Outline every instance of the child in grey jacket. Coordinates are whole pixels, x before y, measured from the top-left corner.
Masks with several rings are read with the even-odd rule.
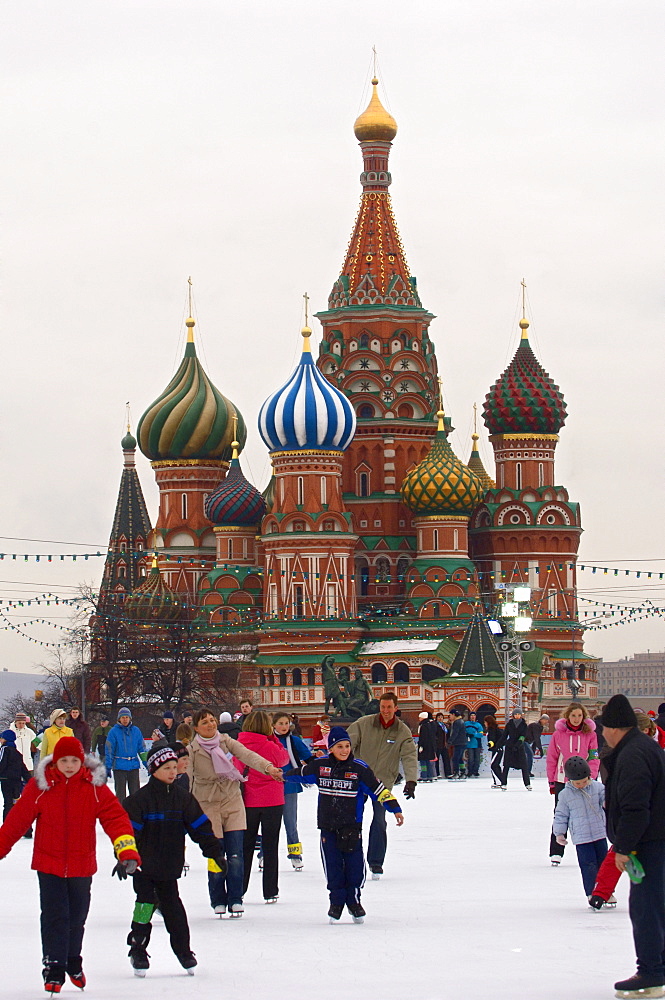
[[[574,755],[566,761],[564,770],[567,781],[559,796],[554,816],[553,831],[557,842],[564,846],[567,842],[566,835],[569,829],[571,838],[575,844],[585,892],[589,900],[592,894],[598,870],[607,853],[606,820],[604,808],[605,788],[602,783],[591,780],[590,766],[584,758]]]

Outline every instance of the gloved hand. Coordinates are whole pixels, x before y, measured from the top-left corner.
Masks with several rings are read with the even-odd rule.
[[[405,798],[410,799],[415,799],[416,782],[411,780],[405,782],[404,791]]]
[[[525,737],[524,736],[520,736],[518,739],[518,741],[523,742],[525,741]]]
[[[227,862],[225,857],[223,855],[213,858],[214,863],[218,866],[219,870],[222,875],[226,875],[228,868]]]
[[[134,859],[130,859],[123,861],[118,861],[112,872],[112,878],[114,874],[121,880],[126,879],[129,875],[133,875],[136,871],[138,867],[138,862]]]
[[[556,791],[554,782],[550,782],[549,785],[550,794],[554,795]]]
[[[566,846],[567,842],[567,838],[563,835],[558,835],[556,838],[556,842],[561,846]]]

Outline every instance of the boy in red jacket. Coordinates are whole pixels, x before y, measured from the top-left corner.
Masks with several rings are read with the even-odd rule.
[[[89,908],[92,876],[97,869],[95,850],[97,818],[111,840],[118,860],[117,870],[133,874],[140,862],[130,821],[127,814],[106,784],[106,769],[96,757],[85,756],[81,743],[75,737],[62,737],[56,744],[53,755],[45,757],[0,829],[0,859],[5,856],[36,820],[32,866],[39,876],[44,983],[46,992],[59,994],[67,973],[74,985],[83,989],[87,981],[82,969],[81,949],[85,922]]]

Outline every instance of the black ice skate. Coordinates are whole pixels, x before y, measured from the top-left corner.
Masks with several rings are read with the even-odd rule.
[[[362,924],[366,915],[366,912],[360,902],[346,905],[353,919],[354,923]]]
[[[74,985],[80,989],[84,989],[86,985],[86,978],[82,968],[82,958],[68,960],[66,971],[73,985]]]
[[[588,899],[589,906],[596,911],[600,911],[605,905],[605,901],[602,896],[596,895],[590,895]]]
[[[149,956],[146,949],[150,938],[151,929],[151,925],[143,925],[136,922],[132,922],[132,929],[129,934],[127,940],[127,944],[130,945],[129,955],[130,963],[134,971],[135,976],[143,978],[150,966],[149,960]]]
[[[329,923],[333,924],[339,921],[342,915],[344,909],[343,905],[331,904],[328,913],[330,919]]]
[[[182,966],[190,976],[194,976],[194,970],[198,964],[194,954],[191,951],[185,954],[177,956],[178,960]]]
[[[627,1000],[633,1000],[633,998],[660,998],[665,996],[665,991],[663,988],[663,983],[651,977],[642,976],[639,973],[625,980],[614,983],[615,991],[615,997]]]
[[[60,993],[65,980],[65,969],[61,966],[54,963],[49,963],[44,965],[43,971],[44,985],[45,991],[49,993]]]

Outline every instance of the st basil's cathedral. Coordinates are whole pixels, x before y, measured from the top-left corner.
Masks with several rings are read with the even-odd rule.
[[[581,532],[580,508],[556,480],[554,461],[558,436],[567,416],[562,393],[532,352],[525,315],[520,321],[521,341],[513,359],[486,394],[482,413],[494,454],[494,479],[482,466],[476,435],[466,464],[450,447],[451,419],[442,409],[436,356],[428,329],[434,317],[422,304],[416,280],[410,271],[391,205],[389,155],[398,125],[381,103],[375,77],[370,102],[353,126],[363,159],[360,204],[342,270],[333,283],[326,308],[316,314],[323,336],[315,359],[307,320],[302,332],[302,357],[287,381],[270,393],[258,412],[258,430],[272,461],[272,478],[263,494],[243,476],[240,458],[247,434],[245,421],[233,402],[216,387],[196,354],[194,317],[186,319],[187,341],[183,360],[171,381],[142,414],[135,439],[129,430],[122,442],[124,466],[99,603],[122,600],[127,613],[149,623],[186,616],[215,644],[218,662],[237,665],[240,691],[266,710],[285,708],[297,714],[306,729],[335,699],[361,687],[373,698],[394,689],[408,722],[422,710],[448,711],[455,706],[504,718],[504,660],[489,626],[505,586],[529,586],[532,650],[523,655],[526,712],[557,711],[570,700],[572,676],[578,697],[590,704],[597,700],[596,660],[584,653],[576,602],[576,561]],[[159,511],[151,527],[134,463],[136,444],[152,464],[159,491]]]

